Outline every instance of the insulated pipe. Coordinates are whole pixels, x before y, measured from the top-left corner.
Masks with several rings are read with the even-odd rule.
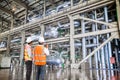
[[[10,30],[0,34],[0,38],[1,37],[5,36],[10,33],[13,34],[15,34],[15,32],[20,31],[24,29],[28,29],[34,26],[35,25],[36,25],[40,22],[46,24],[49,22],[50,24],[50,21],[53,22],[55,21],[51,19],[56,18],[56,20],[60,20],[62,17],[62,19],[66,17],[66,15],[71,14],[72,14],[76,15],[78,11],[79,13],[79,10],[81,14],[82,13],[88,11],[87,8],[92,7],[88,10],[92,10],[95,9],[99,7],[103,7],[102,6],[110,4],[114,2],[114,1],[107,0],[103,1],[105,0],[97,2],[95,1],[89,1],[88,4],[95,2],[93,3],[96,3],[82,8],[80,8],[84,5],[83,4],[76,6],[74,6],[70,9],[69,9],[66,11],[62,13],[59,13],[54,16],[48,17],[46,17],[43,19],[38,20],[31,23],[26,24],[19,27],[15,28],[12,30]],[[100,6],[95,6],[98,5]],[[59,14],[59,18],[58,16]],[[103,5],[100,5],[101,4]]]

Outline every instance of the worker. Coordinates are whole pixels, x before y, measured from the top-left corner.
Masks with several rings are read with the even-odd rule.
[[[31,37],[28,37],[26,41],[27,43],[25,46],[25,47],[24,51],[25,49],[24,54],[24,58],[26,66],[26,80],[30,80],[31,76],[32,68],[32,47],[31,46],[33,41],[32,41]]]
[[[36,64],[37,69],[36,80],[39,80],[40,77],[40,80],[44,80],[44,76],[46,71],[45,72],[46,68],[46,56],[50,55],[49,54],[49,51],[47,47],[49,46],[45,47],[44,46],[44,42],[45,42],[43,37],[40,37],[39,40],[39,45],[38,45],[34,47],[33,59],[35,66]]]

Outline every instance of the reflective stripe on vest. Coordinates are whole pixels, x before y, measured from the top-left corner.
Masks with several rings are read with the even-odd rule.
[[[29,60],[33,60],[29,57],[27,49],[29,48],[28,45],[25,45],[24,55],[24,59],[25,61]]]
[[[34,64],[37,65],[46,65],[46,56],[44,52],[44,46],[43,45],[39,45],[35,47],[34,50]]]

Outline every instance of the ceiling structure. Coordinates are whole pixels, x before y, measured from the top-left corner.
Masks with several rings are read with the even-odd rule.
[[[26,23],[27,22],[29,21],[26,21],[25,23],[26,14],[27,16],[27,20],[29,20],[30,17],[34,17],[34,16],[36,17],[38,15],[43,15],[44,7],[44,1],[46,5],[46,9],[51,6],[52,6],[52,7],[56,5],[53,5],[58,3],[59,2],[67,1],[65,0],[0,0],[0,33],[6,31],[10,29],[12,21],[13,19],[13,27],[17,27]],[[70,0],[67,0],[68,1]],[[26,13],[27,11],[27,14]]]

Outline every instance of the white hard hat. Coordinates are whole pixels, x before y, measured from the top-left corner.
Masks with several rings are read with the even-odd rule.
[[[39,42],[45,42],[44,38],[42,37],[40,37],[39,40]]]
[[[28,37],[26,41],[28,43],[32,42],[32,38],[30,37]]]

